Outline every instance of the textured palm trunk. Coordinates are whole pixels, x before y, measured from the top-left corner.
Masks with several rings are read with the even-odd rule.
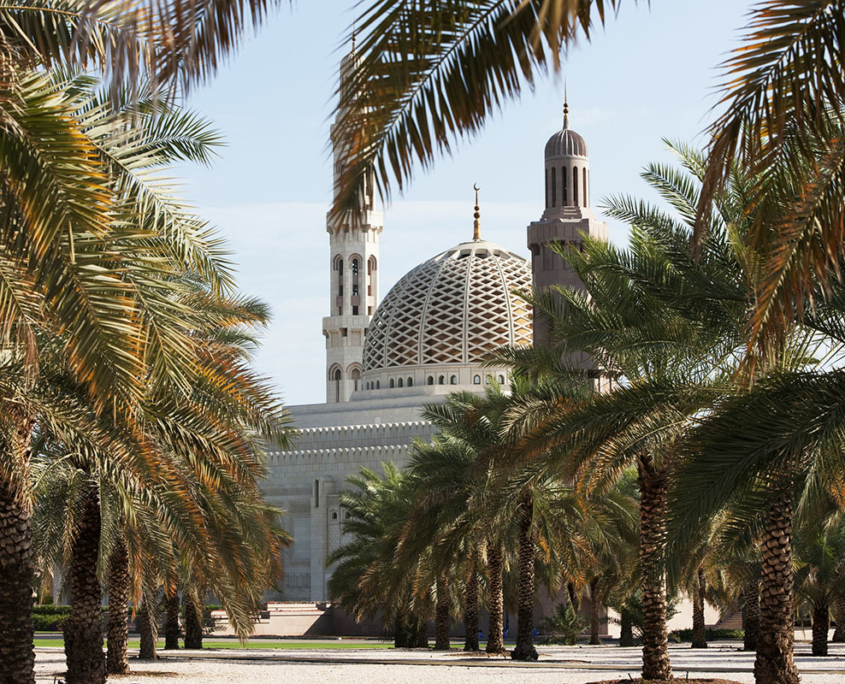
[[[845,643],[845,597],[838,597],[834,603],[834,611],[836,626],[832,640],[833,643]]]
[[[437,580],[437,597],[435,611],[435,650],[450,650],[450,638],[449,593],[449,584],[448,579],[444,577]]]
[[[599,637],[600,617],[600,602],[598,594],[598,587],[599,583],[598,578],[594,578],[590,583],[591,610],[590,613],[590,637],[589,644],[594,645],[602,644]]]
[[[798,684],[799,678],[793,655],[794,632],[792,530],[793,510],[790,496],[786,495],[771,507],[762,539],[762,574],[760,586],[760,628],[754,672],[757,684]]]
[[[747,584],[743,590],[744,596],[743,614],[744,636],[743,647],[745,651],[756,651],[758,646],[760,623],[759,600],[759,582],[756,580]]]
[[[620,647],[630,647],[634,646],[633,626],[633,621],[632,616],[629,610],[622,608],[620,614]]]
[[[35,684],[34,666],[35,658],[33,647],[34,632],[33,621],[33,594],[34,570],[31,521],[31,507],[25,489],[26,476],[16,480],[13,473],[2,469],[0,473],[0,684]],[[27,472],[29,459],[29,442],[33,421],[22,421],[17,441],[0,444],[0,448],[13,452],[10,457],[21,461],[23,472]]]
[[[668,651],[667,618],[667,604],[665,580],[666,515],[667,497],[667,468],[657,468],[649,457],[643,457],[638,460],[638,482],[641,494],[640,507],[640,541],[639,558],[642,576],[641,584],[643,623],[643,679],[664,680],[672,679],[672,672]]]
[[[139,611],[140,648],[139,659],[144,660],[157,660],[157,617],[148,607],[146,598],[145,598]]]
[[[179,650],[180,629],[179,622],[179,599],[178,592],[174,586],[166,588],[165,607],[165,650]]]
[[[107,668],[108,674],[125,674],[129,672],[128,651],[129,616],[129,598],[130,586],[129,563],[127,548],[122,539],[117,544],[112,554],[110,565],[108,597],[109,613],[107,633]]]
[[[478,626],[478,556],[474,551],[468,564],[468,572],[464,592],[464,620],[465,638],[464,651],[479,651]]]
[[[489,593],[488,609],[489,613],[489,631],[486,652],[498,654],[505,651],[503,643],[503,560],[501,552],[497,549],[490,548],[488,551]]]
[[[103,684],[106,680],[106,661],[103,649],[102,600],[101,586],[96,571],[98,562],[101,527],[99,492],[94,486],[89,491],[73,543],[71,571],[71,593],[72,613],[63,626],[67,671],[66,684]]]
[[[812,656],[824,657],[828,655],[829,610],[829,604],[822,604],[814,606],[812,621]]]
[[[428,636],[428,620],[424,617],[421,616],[417,618],[413,647],[415,648],[428,649],[429,645]]]
[[[699,568],[697,572],[697,583],[693,605],[693,616],[692,643],[691,647],[696,649],[707,648],[705,617],[705,604],[706,582],[703,568]]]
[[[515,647],[511,654],[512,660],[535,661],[539,658],[533,643],[533,617],[535,598],[535,547],[532,529],[533,515],[533,499],[530,494],[525,494],[522,499],[519,509],[519,540],[518,545],[519,579],[517,603],[517,631]]]
[[[185,630],[184,645],[186,649],[192,649],[197,650],[202,649],[203,634],[202,621],[202,602],[196,599],[193,591],[186,590],[183,592],[184,626]]]

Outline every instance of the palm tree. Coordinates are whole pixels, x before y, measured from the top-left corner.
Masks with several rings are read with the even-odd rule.
[[[398,563],[396,558],[401,534],[411,510],[411,487],[408,475],[390,463],[383,463],[384,478],[364,467],[358,475],[350,477],[349,481],[356,489],[341,493],[341,505],[350,513],[344,528],[350,540],[332,553],[327,561],[333,570],[328,586],[331,597],[357,618],[372,617],[380,612],[384,623],[393,630],[396,647],[427,647],[426,626],[432,611],[435,592],[432,585],[436,582],[428,557],[419,559],[411,567]]]
[[[841,513],[838,511],[826,520],[809,521],[797,529],[795,551],[797,569],[796,574],[796,594],[800,599],[808,604],[812,612],[812,656],[828,656],[827,640],[830,622],[829,617],[837,597],[842,591],[845,581],[842,565],[845,560],[845,522]]]
[[[759,3],[751,9],[743,42],[722,65],[725,79],[720,102],[724,110],[710,127],[711,141],[697,219],[696,235],[706,232],[713,199],[729,181],[735,162],[758,172],[750,180],[748,193],[758,201],[758,214],[747,230],[746,242],[759,250],[767,264],[758,289],[751,339],[763,347],[780,339],[790,329],[795,313],[801,313],[804,301],[819,283],[825,285],[836,272],[843,253],[842,227],[845,160],[845,148],[842,144],[843,86],[838,69],[842,61],[845,6],[841,0],[768,1]]]
[[[558,348],[548,352],[511,352],[511,356],[522,368],[552,367],[573,351],[588,351],[608,373],[618,374],[622,385],[609,395],[596,397],[581,408],[547,402],[525,408],[522,428],[535,450],[551,452],[556,459],[580,463],[580,476],[590,488],[607,486],[627,463],[636,463],[640,493],[641,574],[644,623],[644,678],[667,678],[670,672],[665,629],[666,593],[664,581],[668,490],[686,433],[718,397],[738,391],[737,372],[745,347],[745,329],[759,263],[752,251],[741,247],[742,216],[748,204],[744,177],[737,169],[731,185],[718,197],[711,231],[697,261],[691,251],[690,242],[698,199],[697,183],[704,176],[703,156],[682,145],[673,146],[690,176],[665,165],[650,165],[642,175],[678,211],[682,220],[630,198],[610,198],[607,213],[634,225],[630,249],[623,252],[603,243],[586,241],[583,254],[562,247],[558,249],[583,283],[587,291],[561,290],[535,302],[553,319]]]
[[[177,86],[185,90],[214,76],[224,58],[240,46],[246,26],[260,24],[271,9],[286,4],[283,0],[253,0],[245,5],[222,0],[206,0],[188,5],[181,0],[149,4],[124,2],[100,4],[76,0],[63,0],[59,5],[45,0],[17,0],[6,5],[0,13],[0,33],[4,62],[14,69],[40,62],[48,67],[67,66],[93,68],[107,75],[117,86],[136,86],[146,78],[162,86]]]

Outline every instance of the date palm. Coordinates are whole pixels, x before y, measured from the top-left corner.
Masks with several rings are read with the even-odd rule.
[[[380,612],[385,625],[392,629],[397,647],[419,646],[427,647],[426,626],[433,607],[432,576],[425,566],[425,560],[419,559],[411,567],[395,562],[402,529],[411,511],[411,487],[408,475],[390,463],[383,463],[384,478],[366,467],[348,480],[356,489],[341,493],[341,504],[349,514],[344,529],[350,540],[333,552],[326,563],[334,568],[328,585],[330,596],[346,610],[358,618],[373,617]],[[424,576],[426,581],[415,582]]]
[[[650,165],[642,175],[678,213],[680,218],[627,197],[610,198],[607,213],[634,225],[630,249],[622,251],[603,243],[587,240],[583,253],[562,248],[558,250],[585,285],[586,292],[563,289],[536,302],[553,318],[558,348],[551,352],[512,352],[512,358],[525,368],[560,365],[559,359],[575,351],[588,351],[607,372],[618,375],[621,387],[578,408],[548,402],[526,406],[518,422],[535,450],[550,451],[581,466],[577,474],[589,489],[607,487],[629,463],[637,464],[640,495],[640,557],[644,622],[644,678],[663,679],[671,673],[666,645],[666,591],[664,583],[668,489],[686,433],[717,397],[738,392],[737,373],[745,348],[745,330],[752,304],[750,295],[760,271],[754,252],[742,247],[740,239],[747,202],[745,177],[736,169],[730,187],[716,199],[711,230],[697,261],[689,245],[698,203],[698,186],[705,171],[703,156],[682,145],[674,145],[686,171],[662,165]]]
[[[764,347],[782,337],[818,283],[826,284],[845,252],[842,228],[845,163],[845,147],[842,143],[843,97],[845,90],[840,74],[843,61],[845,26],[845,4],[840,0],[765,0],[752,6],[742,43],[722,65],[725,78],[720,101],[722,111],[710,128],[712,136],[696,226],[698,235],[705,233],[712,199],[728,181],[735,162],[755,171],[748,189],[760,209],[750,226],[745,240],[764,256],[767,268],[758,288],[751,340]]]

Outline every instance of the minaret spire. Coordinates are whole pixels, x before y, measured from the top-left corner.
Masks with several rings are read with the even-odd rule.
[[[565,130],[569,129],[569,111],[567,90],[567,86],[565,81],[565,98],[563,111],[564,113],[563,125],[563,129]]]
[[[475,191],[475,198],[473,230],[473,240],[480,240],[480,216],[479,193],[480,189],[476,182],[473,187]]]

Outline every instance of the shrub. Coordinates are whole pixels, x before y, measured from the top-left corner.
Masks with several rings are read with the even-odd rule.
[[[541,620],[541,626],[548,634],[543,643],[548,644],[557,644],[574,645],[582,632],[588,624],[586,618],[577,614],[571,604],[558,604],[551,616]]]
[[[33,621],[35,631],[60,631],[62,621],[69,617],[71,613],[71,607],[64,605],[40,605],[33,608]]]
[[[744,637],[744,630],[718,629],[706,629],[706,639],[711,641],[714,640],[742,640]],[[683,629],[681,630],[674,630],[668,637],[677,643],[684,642],[692,642],[692,629]]]

